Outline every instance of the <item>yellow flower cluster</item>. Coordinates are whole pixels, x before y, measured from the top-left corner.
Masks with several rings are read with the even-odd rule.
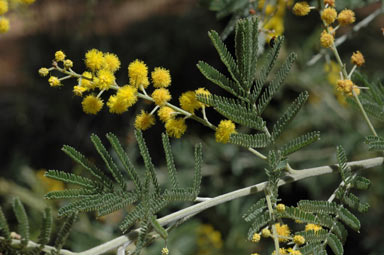
[[[279,242],[286,242],[290,239],[287,238],[290,236],[290,230],[287,224],[280,225],[282,224],[278,223],[276,225],[275,223],[276,230],[279,237],[279,239],[278,237]]]
[[[219,254],[221,253],[217,251],[223,246],[223,241],[220,232],[214,229],[212,225],[204,224],[203,224],[198,227],[197,232],[197,250],[196,254],[199,255]]]
[[[293,1],[279,0],[274,4],[267,4],[266,5],[265,0],[262,0],[258,1],[258,7],[261,12],[265,11],[263,12],[266,14],[261,16],[265,16],[264,24],[263,27],[266,32],[267,30],[267,42],[269,42],[274,37],[282,35],[284,31],[284,19],[286,8],[286,7],[291,5]]]
[[[10,28],[10,22],[8,18],[3,16],[9,11],[9,4],[7,0],[0,0],[0,34],[2,34],[8,32]],[[23,4],[27,4],[27,5],[31,4],[36,1],[34,0],[18,0]]]
[[[319,225],[315,224],[308,223],[310,224],[306,224],[305,228],[305,232],[306,231],[314,230],[312,231],[316,232],[322,229],[323,228]]]
[[[228,143],[228,142],[230,139],[231,134],[235,133],[235,124],[230,120],[222,120],[219,124],[216,130],[215,137],[217,142],[222,143]]]
[[[349,96],[353,96],[353,94],[358,95],[360,94],[360,90],[359,87],[354,84],[351,80],[347,79],[343,80],[338,80],[337,86],[337,90],[342,92]]]

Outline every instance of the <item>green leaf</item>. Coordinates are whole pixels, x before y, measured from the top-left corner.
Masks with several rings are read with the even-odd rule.
[[[194,173],[193,190],[195,197],[196,198],[200,192],[200,188],[202,177],[201,170],[203,158],[202,160],[202,144],[200,143],[195,146],[194,157]]]
[[[197,99],[202,102],[213,107],[218,112],[228,119],[240,124],[257,130],[264,131],[266,124],[264,120],[259,116],[257,115],[257,111],[250,106],[244,105],[241,101],[230,98],[214,95],[207,96],[201,95],[197,95]]]
[[[166,230],[162,227],[156,219],[157,218],[153,216],[152,218],[151,216],[151,224],[155,231],[165,240],[167,240],[168,236],[168,234]]]
[[[368,143],[369,151],[384,151],[384,138],[379,136],[367,136],[365,142],[367,145]]]
[[[2,208],[0,205],[0,234],[5,237],[5,239],[9,241],[11,240],[10,236],[10,232],[9,227],[7,223],[7,219],[6,219],[4,214],[2,210]]]
[[[315,213],[329,214],[333,214],[337,213],[338,209],[338,205],[334,202],[322,201],[306,200],[302,200],[298,202],[298,208],[304,211]]]
[[[289,142],[282,147],[281,150],[283,156],[287,156],[295,152],[300,150],[306,146],[307,146],[319,140],[320,140],[320,132],[318,131],[314,131],[301,136],[294,139]]]
[[[212,30],[208,33],[208,34],[211,40],[219,55],[222,62],[224,63],[228,70],[233,80],[240,86],[240,76],[239,72],[238,67],[235,61],[225,45],[220,38],[217,32]]]
[[[197,65],[198,68],[203,75],[209,80],[223,89],[235,96],[241,96],[243,93],[242,88],[236,83],[231,80],[221,73],[216,69],[205,62],[203,61],[199,61]]]
[[[183,188],[179,188],[177,189],[167,189],[163,194],[163,198],[168,201],[194,201],[196,198],[195,192],[194,192],[193,188],[189,188],[185,189]]]
[[[46,208],[44,211],[42,221],[42,225],[41,230],[38,241],[41,247],[43,247],[47,244],[49,243],[50,238],[52,229],[52,225],[53,221],[51,209],[50,208]]]
[[[364,177],[360,176],[356,176],[353,181],[353,187],[358,189],[361,190],[365,190],[369,189],[371,182],[370,180]]]
[[[259,102],[257,105],[257,109],[260,116],[261,115],[272,99],[278,90],[279,90],[288,74],[289,74],[291,68],[296,58],[295,54],[291,53],[288,57],[285,62],[279,69],[279,70],[275,76],[271,83],[262,94],[260,97]],[[256,82],[256,87],[258,87],[257,83]]]
[[[339,195],[338,198],[344,203],[353,209],[354,209],[360,212],[360,213],[364,213],[368,211],[369,207],[370,207],[368,203],[361,202],[359,198],[355,195],[352,193],[348,193],[348,194],[341,197]]]
[[[353,214],[347,209],[343,207],[341,207],[338,211],[338,215],[341,221],[342,221],[348,226],[354,230],[354,231],[359,232],[360,226],[360,222],[357,217]]]
[[[304,211],[294,207],[290,207],[286,206],[286,208],[284,212],[280,213],[281,216],[285,218],[289,218],[294,220],[303,222],[308,223],[313,223],[318,224],[318,222],[317,218],[314,214],[307,212]]]
[[[230,135],[230,140],[229,142],[233,144],[242,146],[248,148],[250,147],[255,148],[264,148],[270,144],[270,140],[266,134],[250,134],[234,133]]]
[[[351,173],[351,169],[350,168],[347,164],[347,160],[345,152],[342,146],[337,146],[337,158],[339,170],[343,181],[346,181],[347,178],[350,177]]]
[[[47,199],[60,199],[79,198],[84,197],[86,196],[95,194],[97,191],[98,190],[91,190],[83,188],[79,189],[69,189],[57,191],[52,191],[46,194],[45,194],[44,198]]]
[[[324,229],[321,229],[317,231],[312,230],[296,232],[295,235],[300,235],[304,237],[306,242],[309,243],[320,243],[324,241],[327,237],[328,235],[328,231]]]
[[[262,214],[258,216],[260,217],[255,218],[255,219],[250,228],[248,232],[248,240],[252,240],[252,236],[255,235],[253,234],[259,232],[261,228],[268,224],[271,219],[270,218],[269,213],[270,212],[266,211]]]
[[[129,205],[133,204],[139,200],[139,194],[135,192],[126,192],[125,194],[121,194],[118,196],[112,196],[98,209],[97,210],[97,215],[99,216],[103,216],[119,210],[128,206]]]
[[[173,156],[170,144],[168,135],[163,133],[162,136],[163,147],[165,152],[167,167],[170,180],[172,188],[176,189],[179,188],[179,184],[177,179],[177,175],[176,168],[174,162]]]
[[[125,190],[126,186],[123,175],[114,162],[111,156],[106,149],[97,135],[93,134],[91,136],[91,140],[93,143],[96,149],[102,158],[106,165],[109,170],[117,183]]]
[[[90,179],[75,174],[69,173],[64,172],[64,171],[53,170],[49,170],[45,172],[44,176],[50,178],[72,184],[78,185],[83,187],[92,189],[93,188],[97,187],[97,183],[95,183]]]
[[[267,207],[265,198],[261,198],[261,199],[252,205],[242,217],[247,222],[249,222],[253,220],[259,216],[264,210]]]
[[[113,186],[113,182],[99,169],[93,164],[87,160],[85,156],[72,147],[67,145],[62,146],[62,151],[66,153],[69,156],[76,162],[80,164],[82,166],[87,170],[102,183],[106,186],[110,188],[114,187]]]
[[[139,178],[138,174],[136,172],[135,168],[129,159],[128,155],[127,154],[121,145],[118,139],[114,134],[110,133],[109,132],[106,136],[112,146],[116,152],[120,160],[128,174],[130,178],[133,182],[135,186],[139,191],[142,190],[142,185]]]
[[[309,96],[308,92],[307,91],[300,93],[300,94],[281,117],[273,126],[271,135],[273,140],[276,140],[281,134],[285,129],[289,122],[295,117],[298,112],[302,107],[307,100]]]
[[[340,240],[333,234],[331,233],[330,232],[327,241],[327,243],[330,247],[334,253],[334,254],[338,255],[342,255],[344,253],[343,246]]]
[[[22,247],[26,247],[28,243],[30,234],[29,229],[29,223],[27,215],[24,207],[19,198],[14,198],[13,203],[13,210],[15,214],[18,224],[18,232],[21,236],[22,237],[21,241]]]
[[[60,229],[57,234],[54,247],[58,250],[61,250],[67,239],[73,226],[73,225],[77,219],[77,213],[74,213],[66,217]]]
[[[157,179],[153,164],[147,147],[144,140],[142,132],[140,130],[136,129],[135,132],[136,140],[137,140],[140,152],[141,155],[144,161],[145,166],[147,170],[150,174],[152,181],[153,184],[156,190],[156,193],[160,194],[160,188]]]
[[[324,249],[324,246],[320,243],[310,243],[306,245],[302,247],[301,246],[299,250],[302,254],[303,255],[324,255],[322,254],[326,255],[327,254]],[[324,252],[326,253],[321,253]]]

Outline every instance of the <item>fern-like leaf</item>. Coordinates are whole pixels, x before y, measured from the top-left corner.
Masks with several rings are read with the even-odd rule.
[[[13,203],[13,210],[15,214],[18,224],[18,232],[21,236],[22,237],[21,242],[22,246],[24,247],[28,244],[30,232],[29,231],[29,224],[28,217],[26,213],[25,209],[19,198],[14,198]]]
[[[360,222],[357,217],[353,214],[347,209],[343,207],[341,207],[338,211],[338,215],[341,221],[342,221],[348,226],[354,230],[354,231],[359,232],[360,226]]]
[[[5,239],[9,241],[11,240],[9,227],[7,221],[7,220],[2,210],[1,205],[0,207],[0,233]]]
[[[362,176],[356,176],[354,179],[352,184],[354,188],[356,188],[360,190],[365,190],[369,189],[371,182],[370,180]]]
[[[337,159],[339,167],[339,170],[342,177],[343,181],[346,181],[347,178],[350,177],[351,173],[351,169],[350,168],[347,164],[347,160],[345,152],[342,146],[338,146],[337,149]]]
[[[281,150],[283,156],[287,156],[295,152],[300,150],[306,146],[307,146],[319,140],[320,138],[320,132],[318,131],[314,131],[301,136],[294,139],[289,142],[282,147]]]
[[[384,138],[379,136],[367,136],[365,140],[365,143],[368,144],[369,150],[370,151],[384,151]]]
[[[156,219],[157,218],[153,216],[152,218],[151,216],[151,224],[154,230],[165,240],[168,238],[168,234],[166,230],[162,227]]]
[[[139,178],[138,174],[136,172],[135,168],[129,159],[128,156],[121,145],[118,139],[114,134],[110,133],[109,132],[106,136],[109,141],[116,152],[120,160],[128,174],[128,175],[133,182],[135,186],[139,191],[142,190],[142,185]]]
[[[52,225],[53,221],[51,209],[50,208],[46,208],[44,211],[42,220],[42,224],[41,231],[39,237],[39,243],[41,247],[43,247],[49,242],[51,234],[52,229]]]
[[[242,94],[242,90],[237,83],[234,82],[221,73],[216,69],[210,65],[203,61],[199,61],[197,65],[198,68],[203,75],[209,80],[223,89],[235,96],[239,96]]]
[[[252,238],[253,234],[259,232],[261,228],[268,224],[270,220],[271,220],[268,212],[266,211],[262,214],[258,216],[260,217],[255,218],[255,219],[250,228],[248,232],[248,239],[251,240],[252,240]]]
[[[292,66],[297,56],[293,53],[291,53],[288,57],[285,62],[280,68],[275,77],[260,97],[259,102],[257,105],[258,114],[261,115],[276,93],[279,90],[283,83],[286,77],[289,73]]]
[[[202,176],[201,172],[202,162],[203,161],[202,156],[202,144],[200,143],[195,146],[194,155],[194,172],[193,191],[193,192],[196,198],[200,192],[200,188]]]
[[[307,212],[304,211],[294,207],[286,207],[285,211],[281,213],[281,216],[285,218],[289,218],[294,220],[303,222],[308,223],[318,223],[317,218],[314,214]]]
[[[163,133],[162,136],[163,147],[165,152],[167,167],[169,176],[171,183],[172,188],[176,189],[179,188],[179,182],[178,184],[176,169],[170,144],[168,135]]]
[[[337,237],[337,236],[331,233],[330,232],[327,241],[328,244],[334,253],[336,255],[342,255],[344,252],[343,246],[341,242]]]
[[[49,170],[43,175],[46,177],[64,182],[81,186],[87,188],[91,189],[96,187],[97,183],[94,182],[90,179],[75,174],[69,173],[64,172],[64,171],[53,170]]]
[[[309,96],[308,92],[307,91],[300,93],[300,94],[296,99],[289,107],[279,120],[275,123],[272,129],[272,139],[275,140],[278,138],[288,124],[295,116],[302,107],[307,100]]]
[[[266,200],[265,198],[261,198],[261,199],[251,206],[243,216],[242,216],[245,221],[248,222],[252,221],[253,220],[260,215],[267,206],[266,204]]]
[[[160,188],[157,179],[153,164],[147,147],[143,137],[143,135],[141,131],[136,129],[135,132],[135,136],[139,147],[140,153],[144,161],[145,166],[147,170],[150,174],[151,176],[152,182],[156,190],[156,193],[160,194]]]
[[[338,206],[335,202],[322,201],[306,200],[302,200],[298,202],[298,208],[304,211],[315,213],[330,214],[336,214],[338,210]]]
[[[63,145],[62,151],[66,153],[69,156],[76,162],[78,163],[88,171],[102,183],[108,187],[111,188],[113,187],[113,182],[98,168],[93,164],[87,160],[85,156],[72,147],[67,145]]]
[[[164,199],[168,201],[194,201],[196,197],[195,193],[193,189],[194,188],[188,188],[186,189],[180,188],[178,189],[174,189],[166,190],[163,195]]]
[[[299,251],[300,251],[302,255],[325,255],[327,254],[324,247],[321,243],[317,243],[317,242],[315,243],[310,243],[300,248]]]
[[[328,231],[324,229],[320,229],[316,231],[312,230],[296,232],[295,235],[300,235],[304,237],[306,242],[309,243],[320,243],[326,239],[328,234]]]
[[[95,194],[95,192],[98,190],[91,190],[83,188],[79,189],[69,189],[57,191],[52,191],[46,194],[45,194],[44,198],[47,199],[64,199],[75,198],[79,198],[90,195]]]
[[[360,212],[360,213],[364,213],[368,211],[369,207],[370,207],[368,203],[362,202],[360,200],[357,196],[352,193],[349,193],[345,195],[338,195],[337,193],[337,198],[339,198],[343,203],[356,210]]]
[[[219,55],[222,62],[224,63],[228,70],[233,80],[240,86],[240,76],[237,64],[225,45],[220,38],[220,37],[217,32],[212,30],[208,34],[211,40]]]
[[[138,193],[134,192],[127,192],[118,196],[110,196],[112,197],[105,202],[98,210],[97,208],[97,215],[99,216],[103,216],[119,210],[131,204],[133,204],[138,201],[140,196]]]
[[[71,229],[73,225],[77,219],[77,213],[74,213],[66,217],[60,228],[60,229],[57,234],[54,247],[59,251],[63,246],[67,239],[70,233]]]
[[[270,140],[266,134],[250,134],[234,133],[230,135],[230,140],[229,142],[233,144],[238,145],[245,147],[260,148],[264,148],[270,144]]]
[[[250,106],[244,106],[240,101],[233,99],[215,95],[206,96],[202,95],[197,95],[198,100],[204,103],[213,107],[218,112],[227,118],[235,122],[248,127],[251,128],[262,131],[264,130],[266,123],[261,117],[257,115],[257,111],[256,111]]]
[[[93,134],[91,136],[91,140],[93,143],[96,149],[102,158],[109,171],[110,171],[116,182],[120,185],[122,189],[126,189],[126,184],[125,182],[122,174],[113,160],[111,156],[106,149],[97,135]]]

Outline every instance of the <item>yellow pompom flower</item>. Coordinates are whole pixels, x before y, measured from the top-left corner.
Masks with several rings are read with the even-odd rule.
[[[96,86],[97,85],[93,82],[92,81],[93,75],[89,72],[86,71],[82,73],[82,78],[78,78],[78,82],[79,84],[80,85],[87,88],[88,89],[94,89]]]
[[[119,89],[117,93],[117,98],[118,96],[119,100],[123,100],[127,107],[130,107],[136,103],[138,98],[137,97],[137,90],[135,87],[127,85],[125,85]]]
[[[95,71],[94,72],[103,67],[105,62],[104,57],[102,52],[96,49],[90,49],[85,55],[85,64],[91,71]]]
[[[267,238],[271,236],[271,232],[268,228],[264,228],[261,233],[262,237]]]
[[[196,98],[196,93],[193,91],[188,91],[184,93],[179,97],[179,102],[182,109],[193,114],[195,110],[201,108],[201,104]]]
[[[281,237],[279,237],[279,242],[286,242],[290,239],[283,237],[289,237],[290,235],[290,230],[287,224],[281,225],[280,223],[276,223],[275,225],[277,234]]]
[[[235,133],[235,124],[230,120],[222,120],[219,124],[216,130],[215,135],[216,141],[220,143],[226,143],[229,141],[231,133]]]
[[[130,80],[130,84],[136,87],[142,86],[145,88],[148,81],[148,69],[146,65],[143,61],[136,59],[136,60],[130,63],[128,67],[128,75]]]
[[[61,85],[61,83],[59,79],[57,79],[59,78],[55,76],[51,76],[48,80],[50,86],[52,87],[56,87]]]
[[[63,65],[64,63],[64,67],[68,69],[68,68],[72,68],[73,66],[73,62],[69,59],[65,59]]]
[[[153,84],[154,87],[159,88],[167,87],[169,86],[171,82],[171,78],[169,70],[166,69],[161,67],[156,67],[152,73],[151,71],[151,76]]]
[[[171,108],[167,106],[162,106],[158,111],[158,115],[161,121],[165,122],[164,123],[171,119],[175,114],[176,112]]]
[[[145,111],[143,109],[141,113],[142,114],[137,115],[135,121],[135,126],[136,128],[141,130],[145,130],[149,128],[155,124],[155,119],[153,115],[151,115]]]
[[[40,68],[38,72],[40,76],[45,77],[49,74],[49,72],[48,68]]]
[[[161,88],[154,90],[151,96],[153,99],[156,105],[161,106],[162,106],[166,103],[171,99],[171,96],[169,90],[165,88]]]
[[[185,119],[183,118],[171,118],[167,120],[165,124],[166,131],[167,133],[170,137],[179,138],[184,134],[187,128],[187,126],[185,123]]]
[[[298,245],[299,245],[299,246],[304,244],[305,242],[305,238],[303,236],[299,235],[295,235],[293,238],[293,242]]]
[[[93,95],[89,95],[83,99],[82,104],[83,111],[88,114],[97,114],[102,108],[104,104],[103,100],[100,99]]]
[[[322,47],[327,48],[328,48],[332,46],[334,42],[334,37],[333,35],[329,33],[324,30],[321,34],[320,39],[320,43]]]
[[[285,210],[285,205],[280,203],[281,204],[277,204],[276,209],[278,212],[284,212]]]
[[[5,33],[9,31],[10,26],[9,19],[4,17],[0,17],[0,33]]]
[[[338,16],[338,21],[340,25],[347,25],[351,24],[355,22],[355,14],[352,10],[346,9],[342,11],[341,11]]]
[[[163,247],[165,248],[162,248],[161,253],[161,255],[168,255],[169,253],[169,251],[167,247]]]
[[[284,248],[279,248],[279,254],[282,255],[287,255],[288,254],[288,250]],[[272,255],[276,255],[276,251],[274,251],[273,250]]]
[[[347,79],[345,80],[338,80],[337,86],[337,90],[342,92],[348,95],[349,96],[353,96],[353,92],[357,95],[361,94],[360,93],[360,90],[351,80]]]
[[[324,0],[324,5],[328,5],[327,4],[330,6],[335,7],[335,0]]]
[[[323,228],[319,225],[315,224],[308,223],[310,224],[306,224],[305,228],[305,232],[306,231],[314,230],[312,231],[316,232],[322,229]]]
[[[29,4],[28,5],[33,3],[36,1],[34,0],[21,0],[19,1],[25,4]]]
[[[358,67],[362,66],[365,62],[365,61],[364,57],[360,51],[357,51],[353,53],[351,59],[351,63],[352,63],[358,66]]]
[[[73,87],[73,93],[78,96],[82,96],[85,91],[87,91],[87,88],[86,88],[82,86],[77,85]]]
[[[196,90],[195,89],[195,94],[197,95],[201,95],[206,97],[211,95],[211,93],[207,90],[204,88],[200,88]],[[209,106],[203,103],[199,102],[200,106],[202,107],[206,107]]]
[[[0,15],[2,15],[6,13],[7,11],[8,13],[8,2],[5,0],[0,0]]]
[[[105,64],[104,68],[112,72],[116,72],[120,67],[121,63],[119,59],[116,54],[111,53],[108,53],[104,54],[104,64]]]
[[[329,7],[323,10],[321,14],[321,19],[328,25],[332,24],[336,19],[337,17],[337,12],[335,8]]]
[[[111,96],[110,95],[109,101],[108,99],[107,105],[109,108],[110,113],[122,114],[123,112],[127,111],[129,106],[128,105],[123,99],[115,95]]]
[[[59,62],[61,61],[65,61],[64,60],[66,56],[64,52],[60,50],[58,51],[56,51],[55,54],[55,60]]]
[[[303,2],[298,2],[294,5],[292,10],[294,15],[301,16],[306,16],[310,12],[310,8],[309,4],[305,1],[301,1]]]
[[[261,238],[260,234],[256,233],[254,233],[252,237],[252,240],[251,241],[255,243],[259,242]]]
[[[97,72],[97,76],[98,80],[96,86],[101,90],[108,90],[115,82],[115,78],[114,74],[110,71],[106,69],[102,69]]]

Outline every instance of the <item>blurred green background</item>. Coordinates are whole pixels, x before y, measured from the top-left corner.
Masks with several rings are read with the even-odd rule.
[[[117,74],[117,82],[124,85],[128,80],[126,68],[130,62],[137,58],[144,60],[151,69],[162,65],[171,71],[173,103],[177,104],[179,95],[185,91],[205,87],[216,93],[222,92],[202,76],[196,67],[197,60],[204,60],[224,72],[224,68],[208,38],[207,31],[214,29],[222,32],[229,19],[216,20],[214,13],[204,8],[207,1],[179,0],[82,0],[39,0],[30,7],[10,13],[11,30],[0,38],[0,203],[11,222],[15,222],[11,212],[10,199],[18,195],[26,205],[36,237],[40,219],[39,213],[46,206],[58,208],[67,201],[45,201],[42,196],[52,188],[62,188],[60,183],[50,183],[42,175],[44,169],[57,169],[79,173],[83,171],[59,150],[64,143],[73,146],[96,162],[101,162],[89,139],[91,132],[103,137],[109,131],[119,136],[137,167],[142,165],[133,136],[133,121],[137,113],[147,105],[140,102],[123,115],[112,115],[105,109],[96,116],[85,115],[81,109],[81,99],[71,93],[75,81],[69,80],[61,88],[50,88],[46,79],[38,76],[37,69],[50,66],[55,50],[63,50],[74,63],[74,71],[84,71],[83,57],[86,51],[93,48],[118,54],[123,66]],[[281,54],[282,60],[291,51],[298,53],[298,59],[281,92],[274,99],[264,116],[267,120],[274,121],[281,115],[285,107],[303,90],[310,91],[310,100],[291,125],[283,140],[314,130],[321,130],[321,141],[290,157],[293,168],[298,169],[334,163],[336,146],[343,145],[351,161],[377,156],[367,152],[367,147],[363,142],[369,130],[358,111],[339,102],[329,81],[329,72],[325,71],[323,58],[311,67],[306,64],[319,50],[318,40],[321,29],[318,16],[313,12],[307,17],[295,17],[287,10],[284,20],[286,41]],[[182,139],[172,141],[177,166],[184,183],[191,183],[193,146],[199,142],[203,143],[204,154],[203,177],[201,196],[211,197],[266,180],[263,169],[266,164],[243,149],[230,145],[216,144],[212,131],[188,120],[188,130]],[[253,197],[247,197],[204,211],[172,232],[168,244],[171,254],[249,254],[253,251],[268,255],[272,250],[272,240],[267,240],[255,245],[246,240],[248,225],[239,217],[262,193]],[[372,204],[368,214],[358,215],[362,222],[362,228],[359,234],[350,231],[344,254],[384,254],[383,232],[382,228],[384,213],[383,201],[384,193],[382,168],[366,170],[363,174],[374,182],[369,191],[361,193],[361,199]],[[383,81],[384,38],[380,29],[384,24],[384,20],[381,15],[367,27],[354,34],[338,49],[347,64],[353,51],[360,50],[366,58],[366,65],[360,70],[372,80]],[[119,236],[118,224],[125,213],[118,212],[99,220],[91,214],[82,214],[65,248],[80,251]],[[315,178],[283,186],[279,192],[285,203],[292,206],[301,199],[327,199],[341,179],[334,175]],[[167,180],[160,135],[164,130],[159,120],[157,125],[144,133],[161,180]],[[381,6],[360,1],[356,13],[359,21]],[[157,241],[142,254],[159,254],[164,242]],[[161,216],[181,208],[187,204],[178,204],[161,212]],[[221,118],[214,112],[208,109],[208,116],[216,125]],[[378,131],[383,135],[383,123],[375,122]],[[225,42],[233,49],[233,34]],[[340,34],[349,32],[347,27]]]

